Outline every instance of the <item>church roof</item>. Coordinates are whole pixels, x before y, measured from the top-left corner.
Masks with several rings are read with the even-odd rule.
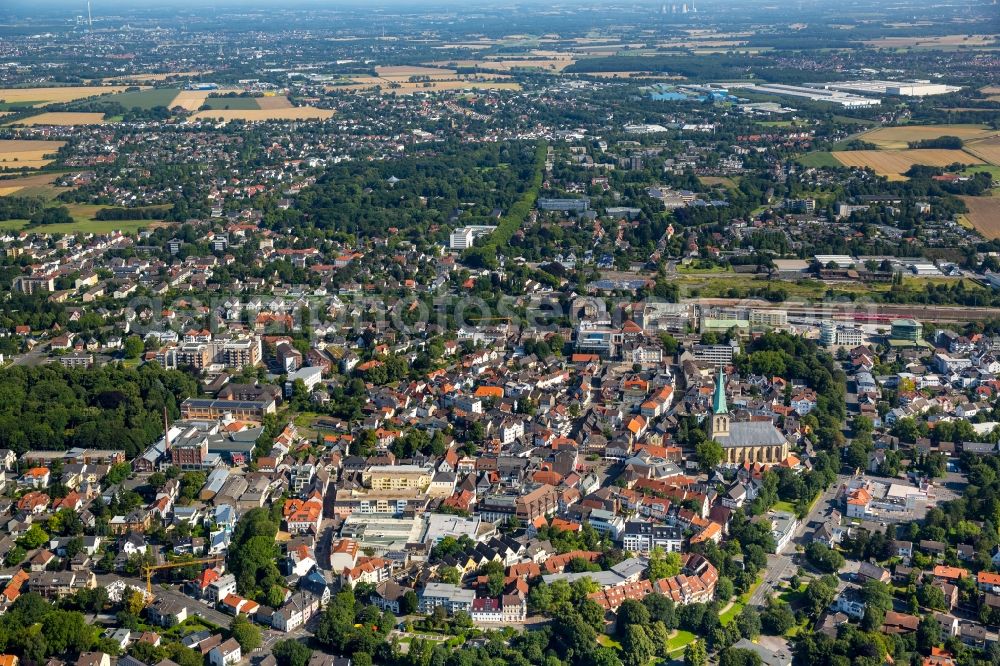
[[[728,413],[728,409],[725,392],[725,376],[723,371],[720,367],[719,376],[715,388],[712,401],[712,409],[714,414],[723,414]]]
[[[770,422],[730,422],[728,434],[721,434],[715,435],[715,439],[725,448],[734,447],[771,446],[784,445],[787,441],[778,429]]]

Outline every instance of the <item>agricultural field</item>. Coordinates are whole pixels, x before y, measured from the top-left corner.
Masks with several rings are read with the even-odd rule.
[[[188,111],[197,111],[209,101],[209,95],[230,92],[235,92],[231,89],[220,89],[218,90],[181,90],[169,104],[169,108],[180,107]],[[240,103],[234,100],[230,108],[240,108],[232,105]]]
[[[175,78],[194,78],[203,76],[211,73],[211,69],[203,72],[193,71],[158,73],[141,73],[105,78],[101,80],[108,83],[123,82],[138,82],[147,83],[160,82]]]
[[[885,37],[864,42],[867,46],[875,48],[898,49],[942,49],[962,47],[987,47],[995,45],[996,37],[992,35],[960,35],[928,36],[900,37]]]
[[[498,90],[502,89],[513,90],[520,90],[520,84],[512,81],[504,81],[505,75],[493,75],[489,79],[467,78],[457,75],[452,79],[434,78],[430,81],[420,81],[412,82],[406,77],[381,78],[371,77],[353,77],[348,84],[331,86],[327,88],[327,92],[369,90],[379,87],[383,94],[412,94],[418,92],[431,92],[447,90]]]
[[[862,134],[857,139],[872,143],[883,149],[908,149],[908,143],[939,138],[943,136],[954,136],[966,141],[985,138],[996,135],[997,132],[983,125],[955,124],[943,125],[914,125],[894,127],[881,127]]]
[[[568,55],[549,56],[543,57],[530,55],[525,57],[507,56],[492,56],[482,59],[471,59],[452,61],[437,61],[428,64],[436,66],[462,68],[471,68],[508,73],[517,70],[538,70],[550,72],[561,72],[567,67],[575,63],[576,59]]]
[[[377,76],[388,80],[407,79],[412,76],[424,76],[434,78],[451,78],[455,76],[456,72],[451,69],[444,69],[437,67],[407,66],[380,66],[375,68]]]
[[[24,105],[41,106],[51,103],[65,103],[111,93],[118,93],[126,89],[126,86],[80,86],[29,88],[0,88],[0,99],[6,106],[17,105]]]
[[[606,72],[592,72],[582,73],[582,75],[589,77],[603,78],[642,79],[669,80],[686,80],[686,77],[646,71],[608,71]]]
[[[808,168],[838,167],[844,165],[836,159],[832,153],[825,151],[816,151],[802,155],[795,159],[801,164]]]
[[[968,209],[968,213],[963,216],[979,233],[989,240],[1000,238],[1000,197],[990,196],[981,196],[977,197],[963,196],[962,200]]]
[[[971,142],[964,147],[965,151],[983,160],[988,163],[996,166],[1000,166],[1000,136],[994,136],[989,138],[977,141]]]
[[[283,109],[292,108],[292,105],[287,96],[281,95],[274,96],[266,96],[255,98],[255,100],[259,108],[264,110],[275,109]]]
[[[91,204],[67,204],[66,206],[74,219],[73,223],[44,225],[31,227],[31,232],[43,234],[61,234],[84,233],[105,234],[113,231],[134,232],[143,229],[166,225],[170,223],[159,220],[94,220],[97,211],[107,206]],[[24,229],[27,224],[27,220],[8,220],[0,222],[0,230],[13,231]],[[162,208],[166,206],[154,206],[151,208]]]
[[[722,186],[731,189],[736,189],[738,186],[737,180],[729,177],[703,176],[699,176],[698,179],[703,185],[710,186]]]
[[[50,156],[56,153],[65,143],[61,141],[19,140],[0,140],[0,169],[10,169],[39,168],[45,166],[53,161]],[[15,183],[8,181],[0,181],[0,186],[7,187],[19,187]]]
[[[181,92],[179,88],[152,88],[147,90],[125,92],[114,96],[109,101],[116,102],[129,109],[136,108],[146,110],[161,106],[169,108],[176,97]]]
[[[333,116],[335,112],[331,110],[311,107],[293,107],[289,108],[265,109],[233,110],[212,110],[200,111],[191,116],[190,121],[207,120],[217,120],[225,122],[233,120],[241,120],[251,122],[256,122],[272,120],[324,120]]]
[[[104,113],[70,112],[46,112],[38,115],[20,119],[6,124],[11,125],[34,126],[44,125],[59,126],[92,125],[101,124],[104,122]]]
[[[920,149],[916,150],[882,150],[836,151],[829,153],[844,166],[872,169],[876,174],[887,177],[891,180],[905,180],[904,173],[917,164],[935,167],[942,167],[957,163],[969,165],[983,164],[982,160],[961,150],[929,149]]]
[[[60,188],[52,184],[59,177],[59,173],[42,173],[0,180],[0,196],[8,196],[14,194],[21,196],[30,196],[41,197],[51,201],[61,192],[73,188]]]
[[[214,110],[222,110],[226,109],[239,110],[258,110],[261,108],[256,97],[208,97],[203,101],[203,106],[207,106]]]
[[[488,79],[458,74],[454,69],[420,66],[376,67],[376,76],[363,75],[346,77],[341,84],[329,86],[327,92],[371,90],[378,87],[383,94],[412,94],[416,92],[429,92],[445,90],[460,90],[464,89],[495,90],[501,89],[520,90],[520,85],[510,80],[507,74],[492,74]],[[411,81],[413,77],[419,77],[419,80]]]

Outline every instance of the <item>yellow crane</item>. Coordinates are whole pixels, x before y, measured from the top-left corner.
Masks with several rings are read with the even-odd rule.
[[[157,571],[181,568],[194,565],[218,563],[224,561],[224,557],[211,557],[182,561],[178,561],[155,565],[146,565],[142,568],[146,578],[147,586],[147,594],[152,596],[151,583],[153,572]]]

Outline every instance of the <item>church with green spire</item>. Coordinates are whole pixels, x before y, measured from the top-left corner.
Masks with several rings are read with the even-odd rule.
[[[789,443],[780,431],[769,421],[731,421],[726,394],[726,379],[724,371],[720,369],[713,393],[710,427],[710,436],[724,448],[723,464],[740,466],[746,463],[777,464],[789,457]]]

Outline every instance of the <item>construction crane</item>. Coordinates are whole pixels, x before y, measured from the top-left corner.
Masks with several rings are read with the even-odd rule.
[[[152,597],[151,580],[153,572],[157,571],[173,569],[202,564],[212,564],[224,561],[224,557],[213,557],[209,558],[204,558],[173,562],[156,565],[146,565],[142,568],[145,574],[147,585],[147,594]]]

